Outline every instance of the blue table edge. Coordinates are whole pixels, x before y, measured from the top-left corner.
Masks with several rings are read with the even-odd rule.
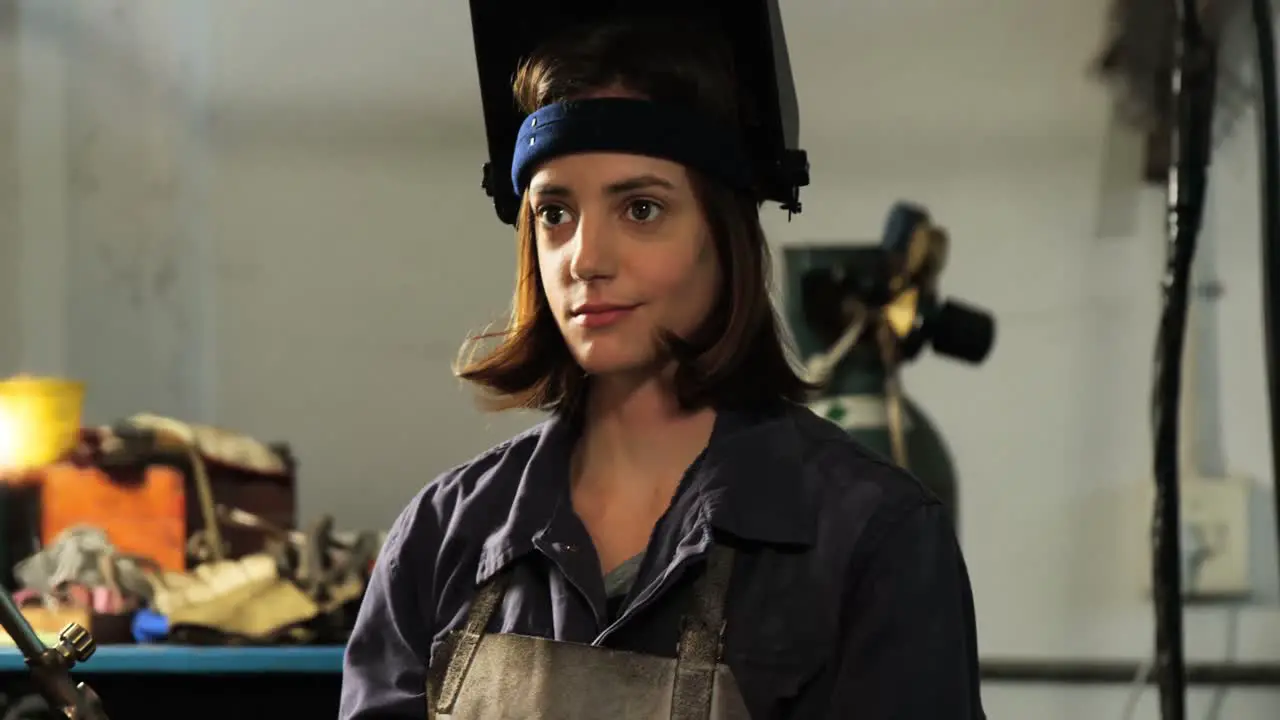
[[[164,645],[101,645],[89,660],[76,666],[73,672],[86,673],[245,674],[276,673],[341,674],[344,646],[219,647]],[[1,647],[0,652],[0,672],[26,672],[26,666],[21,654],[15,647]]]

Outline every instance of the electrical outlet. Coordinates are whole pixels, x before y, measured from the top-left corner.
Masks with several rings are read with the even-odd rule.
[[[1250,480],[1241,478],[1191,478],[1181,482],[1181,526],[1182,582],[1184,598],[1196,600],[1235,600],[1247,597],[1251,591],[1249,560],[1250,556],[1249,507],[1254,485]],[[1144,506],[1144,527],[1149,527],[1154,504],[1154,482],[1147,482]],[[1151,587],[1151,567],[1148,562],[1144,587],[1149,595]],[[1146,535],[1147,560],[1151,559],[1150,531]]]

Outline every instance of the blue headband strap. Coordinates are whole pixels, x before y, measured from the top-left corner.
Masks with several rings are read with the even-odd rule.
[[[752,186],[750,165],[734,133],[714,125],[697,114],[675,106],[628,98],[592,98],[548,105],[529,115],[519,128],[511,169],[513,188],[518,196],[522,196],[539,165],[555,157],[586,152],[613,152],[640,155],[670,160],[700,171],[734,189],[749,190]]]

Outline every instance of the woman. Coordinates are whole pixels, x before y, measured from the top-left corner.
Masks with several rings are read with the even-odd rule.
[[[792,369],[769,297],[767,249],[745,159],[732,139],[737,116],[729,67],[706,35],[634,24],[596,28],[539,52],[515,77],[515,97],[529,116],[520,130],[511,176],[524,204],[518,222],[519,271],[511,322],[496,349],[460,369],[500,407],[550,410],[551,420],[438,477],[416,497],[395,523],[372,578],[347,649],[340,717],[346,718],[468,718],[596,718],[980,719],[973,606],[964,562],[942,507],[913,478],[860,448],[840,430],[797,404],[807,389]]]

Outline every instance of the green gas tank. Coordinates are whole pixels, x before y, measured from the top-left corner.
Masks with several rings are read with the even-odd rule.
[[[836,368],[833,377],[810,405],[817,414],[837,424],[864,446],[891,461],[893,455],[886,390],[887,373],[874,344],[869,342],[857,345]],[[924,411],[904,392],[901,396],[904,441],[907,469],[941,500],[958,528],[958,482],[951,454],[937,428]],[[854,246],[794,246],[785,249],[785,315],[801,357],[805,358],[826,350],[829,344],[821,341],[819,331],[810,324],[814,313],[805,311],[804,302],[814,300],[802,293],[802,279],[807,272],[849,262],[858,251]]]

